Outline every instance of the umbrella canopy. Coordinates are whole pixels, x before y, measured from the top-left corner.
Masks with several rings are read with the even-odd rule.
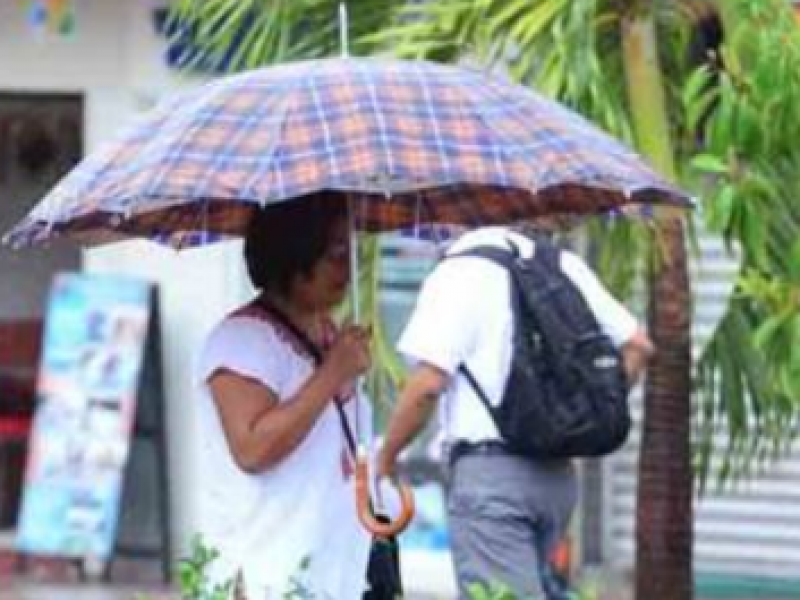
[[[647,212],[651,203],[690,204],[689,198],[663,180],[632,151],[578,115],[528,89],[471,70],[428,63],[365,59],[328,59],[277,66],[220,79],[162,103],[113,142],[88,157],[60,182],[5,239],[17,247],[38,243],[64,233],[92,244],[130,236],[145,237],[180,248],[240,234],[255,205],[281,201],[322,189],[348,190],[359,197],[359,226],[366,230],[389,230],[422,222],[473,226],[509,222],[555,214],[582,215],[644,206]]]

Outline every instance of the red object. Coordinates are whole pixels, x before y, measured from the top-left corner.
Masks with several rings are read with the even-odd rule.
[[[36,383],[42,340],[42,320],[21,320],[15,321],[0,322],[0,436],[4,436],[6,432],[13,433],[29,427],[29,420],[33,412],[36,393]],[[19,419],[27,420],[24,427]]]
[[[551,557],[551,563],[554,569],[561,575],[568,576],[571,569],[571,558],[572,550],[570,540],[567,538],[563,538],[559,543],[554,550]]]
[[[21,439],[25,439],[28,437],[31,427],[32,419],[29,417],[15,417],[11,416],[7,417],[0,416],[0,438],[5,439],[17,438]]]
[[[22,485],[25,455],[31,428],[36,396],[36,384],[42,336],[42,321],[37,319],[0,321],[0,527],[5,529],[14,527],[17,517]],[[0,555],[0,578],[4,572],[12,572],[16,558],[5,562]]]
[[[27,320],[0,322],[0,375],[4,369],[23,367],[35,369],[38,363],[41,345],[42,331],[42,320]]]

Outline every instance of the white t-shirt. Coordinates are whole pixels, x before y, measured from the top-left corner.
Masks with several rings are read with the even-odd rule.
[[[260,381],[283,400],[292,397],[312,373],[313,364],[280,325],[273,323],[259,310],[245,309],[227,318],[212,331],[201,355],[198,374],[201,393],[200,420],[203,441],[198,463],[201,467],[200,530],[205,542],[220,551],[220,557],[212,564],[211,578],[219,583],[233,577],[241,568],[249,600],[276,600],[283,597],[293,578],[299,580],[320,600],[360,599],[365,586],[370,537],[358,521],[355,508],[352,460],[335,406],[331,404],[322,414],[303,442],[277,466],[254,476],[244,472],[235,463],[228,448],[217,410],[207,386],[207,378],[222,367]],[[352,429],[356,421],[356,401],[352,400],[344,406]],[[359,425],[372,422],[367,408],[363,402],[358,417]]]
[[[399,349],[411,359],[434,365],[453,377],[440,403],[440,421],[447,441],[461,440],[472,441],[498,439],[499,435],[490,415],[463,375],[456,375],[459,364],[466,364],[477,380],[491,403],[496,406],[501,399],[511,364],[513,318],[510,301],[510,276],[503,267],[481,257],[462,257],[441,262],[425,280],[410,320],[400,338]],[[613,298],[583,261],[572,252],[564,251],[561,255],[561,268],[582,292],[605,333],[620,347],[631,338],[639,325],[626,308]],[[531,257],[534,251],[534,243],[528,238],[503,227],[486,227],[465,233],[448,249],[448,254],[461,252],[477,246],[492,245],[509,249],[507,239],[511,238],[524,257]]]

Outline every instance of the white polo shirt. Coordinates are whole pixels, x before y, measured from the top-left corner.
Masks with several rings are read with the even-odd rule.
[[[409,322],[400,338],[399,350],[413,361],[425,361],[453,376],[440,404],[440,421],[447,441],[461,440],[476,441],[500,438],[497,430],[488,412],[463,375],[456,375],[459,365],[465,363],[478,381],[491,403],[496,406],[502,397],[511,362],[513,317],[510,300],[510,277],[503,267],[481,257],[463,257],[442,261],[425,280]],[[614,299],[580,257],[570,251],[562,251],[560,267],[581,291],[603,330],[617,346],[621,346],[633,336],[638,326],[636,320],[625,307]],[[462,252],[477,246],[491,245],[509,249],[508,239],[512,240],[526,259],[534,254],[534,243],[528,238],[503,227],[486,227],[465,233],[448,249],[448,254]]]

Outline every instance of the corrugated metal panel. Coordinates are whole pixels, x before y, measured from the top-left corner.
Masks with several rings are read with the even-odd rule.
[[[729,574],[739,576],[770,577],[796,579],[800,573],[800,448],[756,476],[722,493],[712,490],[696,502],[695,541],[695,564],[698,572]],[[605,558],[613,566],[628,568],[633,564],[635,530],[634,526],[637,462],[641,430],[637,427],[626,448],[605,461]],[[692,268],[696,295],[694,336],[697,348],[713,329],[722,312],[737,266],[719,242],[712,238],[700,236],[700,255]],[[641,395],[632,400],[636,422],[641,423]],[[724,452],[725,442],[721,438],[716,444],[720,454]]]

